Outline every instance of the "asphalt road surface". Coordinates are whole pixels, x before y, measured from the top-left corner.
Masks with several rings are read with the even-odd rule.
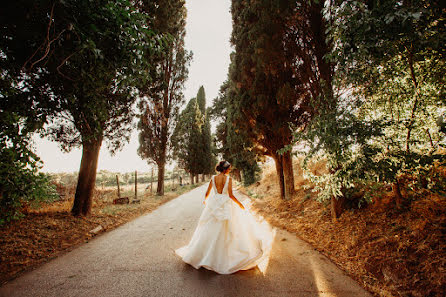
[[[203,268],[197,270],[185,263],[174,253],[175,249],[187,244],[194,230],[200,214],[204,206],[202,202],[207,185],[203,185],[163,205],[153,212],[138,218],[114,230],[104,234],[77,248],[6,284],[0,288],[0,296],[30,296],[34,297],[67,296],[77,297],[82,296],[195,296],[226,296],[350,296],[354,297],[371,296],[352,279],[309,245],[284,230],[277,230],[268,266],[264,274],[257,268],[228,275],[221,275]],[[238,192],[234,194],[243,200]]]

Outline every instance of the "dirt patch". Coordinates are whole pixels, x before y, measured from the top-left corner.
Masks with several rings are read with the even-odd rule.
[[[308,182],[301,176],[299,165],[295,163],[297,193],[290,201],[280,201],[276,179],[272,170],[267,169],[260,182],[246,189],[246,193],[253,198],[253,207],[273,225],[294,233],[324,254],[371,292],[377,296],[443,296],[446,291],[446,243],[444,234],[446,230],[446,197],[434,194],[427,191],[418,192],[407,201],[405,209],[397,210],[393,205],[390,191],[379,196],[380,202],[361,209],[353,208],[345,211],[336,223],[331,220],[329,205],[315,201],[315,193],[302,187]]]
[[[44,205],[37,209],[25,209],[26,216],[22,219],[0,228],[0,285],[15,278],[25,271],[31,270],[39,265],[64,253],[83,243],[87,242],[94,236],[111,230],[142,215],[152,211],[162,204],[193,188],[200,185],[182,187],[175,192],[168,192],[163,196],[157,196],[145,194],[140,196],[141,201],[137,204],[113,205],[113,200],[117,195],[116,191],[95,189],[93,201],[92,213],[89,217],[83,218],[73,217],[70,213],[74,195],[74,188],[57,190],[63,191],[68,199]],[[132,198],[133,193],[123,192],[122,196],[127,194]],[[90,232],[97,227],[98,232]]]

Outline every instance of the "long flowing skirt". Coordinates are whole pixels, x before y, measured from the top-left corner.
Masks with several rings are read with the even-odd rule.
[[[197,269],[203,267],[221,274],[228,274],[233,273],[239,270],[246,270],[255,267],[267,259],[270,253],[274,236],[274,232],[266,221],[258,221],[254,215],[248,210],[243,210],[226,195],[220,194],[216,194],[210,197],[199,219],[198,224],[188,245],[181,247],[175,251],[184,261]]]

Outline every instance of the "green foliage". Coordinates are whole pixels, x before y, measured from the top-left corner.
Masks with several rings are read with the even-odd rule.
[[[212,143],[213,143],[212,139],[211,130],[210,117],[209,113],[210,109],[206,109],[206,102],[205,91],[203,86],[201,86],[198,91],[196,99],[201,113],[204,117],[203,124],[201,132],[200,137],[201,138],[198,143],[200,147],[200,152],[199,156],[200,160],[200,168],[199,172],[203,174],[210,174],[214,173],[214,168],[217,161],[213,150]]]
[[[323,18],[322,11],[324,1],[277,1],[232,1],[233,28],[231,41],[235,48],[232,68],[229,72],[230,79],[235,87],[236,96],[232,97],[232,121],[238,130],[242,130],[263,154],[274,158],[278,175],[281,199],[291,199],[294,189],[294,179],[290,152],[282,150],[282,156],[277,152],[292,143],[293,133],[289,127],[290,123],[296,126],[305,126],[317,111],[311,101],[321,95],[324,81],[331,84],[332,66],[330,62],[324,59],[324,55],[330,51],[326,41],[326,23]]]
[[[437,2],[412,1],[408,3],[392,1],[338,1],[326,7],[325,15],[329,24],[329,41],[333,42],[332,52],[327,57],[335,66],[336,71],[332,82],[327,81],[321,96],[313,98],[313,105],[318,108],[311,122],[304,128],[295,125],[294,141],[303,147],[304,169],[310,160],[324,159],[327,163],[328,173],[318,176],[313,175],[307,170],[308,177],[317,186],[313,189],[319,193],[318,199],[325,201],[332,197],[347,196],[357,187],[370,186],[377,182],[376,187],[381,187],[383,183],[399,183],[404,176],[422,176],[430,172],[431,182],[418,183],[418,187],[429,188],[440,193],[445,190],[436,183],[442,182],[432,169],[439,164],[444,164],[445,155],[438,150],[444,139],[438,119],[445,111],[444,98],[444,60],[444,18]],[[370,195],[365,195],[359,203],[370,201]]]
[[[174,157],[179,162],[179,166],[191,174],[209,174],[213,172],[216,161],[212,144],[212,137],[210,129],[210,118],[205,106],[206,102],[204,88],[200,87],[196,98],[192,98],[188,103],[185,109],[181,112],[179,120],[172,137],[172,141],[174,146]]]
[[[151,68],[147,56],[152,55],[156,46],[155,33],[147,25],[151,23],[150,15],[139,10],[130,1],[104,1],[78,1],[62,2],[55,7],[60,9],[55,15],[58,26],[71,28],[69,33],[61,35],[53,55],[48,57],[47,65],[49,72],[47,78],[51,87],[51,92],[58,100],[58,106],[62,110],[51,118],[53,125],[47,129],[47,134],[50,138],[60,142],[63,149],[68,150],[87,141],[100,141],[104,138],[107,142],[108,148],[113,152],[119,149],[129,139],[134,112],[133,107],[137,94],[135,88],[146,82],[150,77]]]
[[[331,107],[320,110],[305,129],[295,129],[294,141],[304,148],[297,153],[304,155],[302,166],[306,176],[315,186],[313,191],[318,192],[318,200],[324,201],[334,197],[343,196],[345,191],[355,186],[358,181],[365,180],[375,180],[378,167],[376,163],[380,150],[371,140],[382,136],[384,124],[380,122],[368,122],[358,119],[351,107],[345,108],[345,104],[351,103],[349,97],[343,101],[340,97],[327,97],[323,99],[324,104]],[[312,174],[308,167],[310,161],[314,161],[324,160],[328,169],[327,174],[317,175]],[[291,146],[285,149],[290,150]]]
[[[102,0],[98,1],[55,1],[43,0],[37,1],[20,0],[4,3],[0,15],[0,98],[0,112],[6,124],[18,131],[17,136],[9,131],[2,135],[2,166],[16,173],[13,183],[33,185],[34,190],[23,190],[21,186],[3,188],[2,197],[38,197],[46,187],[46,182],[37,172],[37,157],[33,156],[28,144],[31,133],[38,131],[61,144],[62,149],[68,151],[74,147],[94,142],[97,147],[101,145],[103,139],[107,140],[108,147],[113,152],[120,148],[129,137],[133,118],[133,104],[137,95],[136,87],[148,80],[151,67],[148,57],[160,50],[163,37],[154,33],[151,24],[152,17],[139,2]],[[21,154],[12,153],[18,146]],[[31,180],[43,182],[40,186]],[[50,124],[42,131],[44,123]],[[87,174],[94,179],[94,174]]]
[[[50,184],[50,180],[48,176],[37,171],[41,168],[41,163],[39,159],[31,150],[30,127],[25,126],[19,115],[2,110],[0,114],[0,209],[0,226],[12,220],[22,217],[21,209],[25,202],[35,206],[40,202],[54,200],[57,196],[54,187]]]
[[[260,152],[256,150],[249,138],[245,130],[239,130],[233,123],[233,113],[234,113],[231,96],[236,96],[233,85],[230,80],[226,80],[222,85],[218,96],[214,99],[212,107],[210,110],[211,117],[219,122],[217,126],[216,136],[216,141],[218,146],[217,151],[226,160],[232,164],[233,168],[241,171],[243,182],[246,186],[255,182],[259,176],[260,168],[257,163],[257,160],[260,159]]]
[[[50,115],[51,125],[44,134],[59,142],[64,150],[69,150],[73,147],[80,146],[82,142],[94,139],[107,139],[109,148],[114,152],[128,139],[132,117],[132,104],[135,99],[134,87],[150,78],[147,72],[148,60],[142,58],[146,52],[153,52],[156,44],[155,33],[146,26],[150,23],[150,16],[140,11],[129,1],[37,1],[22,0],[4,3],[2,19],[2,68],[9,77],[7,83],[19,90],[14,94],[9,94],[7,100],[12,104],[18,103],[30,110],[42,109]]]
[[[234,86],[234,94],[231,98],[233,106],[231,113],[233,123],[240,130],[245,130],[248,136],[270,154],[276,154],[277,150],[290,143],[291,139],[291,132],[288,128],[288,122],[298,118],[294,108],[299,98],[294,89],[286,94],[285,90],[290,90],[288,86],[298,84],[291,70],[291,64],[287,62],[287,54],[282,42],[285,37],[287,28],[285,24],[292,14],[293,8],[296,4],[290,2],[286,5],[282,5],[277,1],[255,1],[248,3],[241,1],[232,1],[233,28],[231,40],[236,49],[232,59],[232,65],[228,75]]]
[[[194,175],[199,173],[200,169],[199,157],[200,149],[200,144],[199,144],[202,127],[204,123],[203,120],[204,120],[198,105],[196,98],[192,98],[188,103],[185,109],[180,113],[179,120],[172,136],[173,152],[174,157],[178,162],[180,167],[185,169],[189,173]]]
[[[349,193],[355,188],[368,186],[373,183],[396,183],[402,175],[429,176],[428,180],[421,181],[417,183],[418,188],[427,188],[439,193],[445,193],[442,178],[433,168],[445,160],[445,156],[440,154],[421,154],[414,152],[407,154],[404,150],[394,151],[383,148],[382,144],[390,142],[385,133],[388,126],[392,125],[391,121],[386,122],[378,121],[364,121],[355,115],[356,110],[341,107],[343,103],[337,103],[338,107],[334,109],[325,109],[315,116],[309,125],[303,130],[296,129],[294,141],[304,148],[297,153],[304,156],[302,164],[305,177],[309,179],[314,186],[313,191],[318,193],[317,200],[326,201],[334,197],[344,197],[349,198]],[[328,172],[321,175],[313,175],[309,169],[309,163],[324,160],[327,166]],[[371,195],[378,193],[373,187],[358,201],[359,205],[371,202]],[[381,184],[376,184],[375,187],[381,187]]]
[[[180,106],[184,103],[183,88],[188,75],[188,66],[192,56],[184,47],[186,9],[183,0],[160,1],[159,6],[153,8],[155,17],[154,22],[162,34],[169,34],[170,38],[165,44],[163,51],[150,56],[150,60],[153,67],[151,74],[152,79],[139,88],[141,99],[138,105],[140,110],[138,126],[139,134],[139,143],[138,154],[144,159],[157,164],[158,168],[164,168],[165,164],[171,157],[171,136],[178,120]]]
[[[444,44],[446,40],[445,23],[442,6],[436,0],[429,3],[422,1],[400,2],[392,1],[371,1],[366,4],[354,1],[342,1],[330,8],[333,13],[330,29],[331,38],[335,41],[331,58],[338,64],[337,71],[336,84],[343,88],[353,87],[352,93],[363,102],[357,113],[358,117],[366,121],[379,121],[388,123],[383,132],[383,136],[375,142],[384,153],[381,163],[382,173],[378,176],[387,181],[395,180],[395,176],[407,172],[416,173],[418,167],[432,166],[435,159],[442,159],[442,155],[436,155],[438,148],[445,139],[436,123],[446,110]]]
[[[387,127],[385,133],[391,142],[386,142],[392,151],[405,150],[408,154],[412,151],[425,154],[435,151],[443,139],[435,122],[445,111],[445,76],[444,45],[446,41],[445,22],[441,6],[436,0],[429,3],[425,1],[412,1],[407,3],[392,1],[371,1],[364,3],[353,1],[343,1],[328,8],[332,13],[330,33],[334,46],[331,58],[337,63],[336,84],[344,88],[353,87],[353,93],[363,98],[364,103],[358,113],[363,119],[392,120],[392,124]]]

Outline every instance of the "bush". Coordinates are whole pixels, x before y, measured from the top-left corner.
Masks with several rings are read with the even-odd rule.
[[[16,117],[9,116],[5,113],[1,113],[2,116],[0,138],[0,226],[23,216],[21,210],[25,204],[35,206],[44,201],[52,201],[58,197],[57,193],[54,186],[50,184],[50,176],[37,172],[41,167],[41,162],[37,156],[30,150],[30,137],[27,131],[22,127]]]

